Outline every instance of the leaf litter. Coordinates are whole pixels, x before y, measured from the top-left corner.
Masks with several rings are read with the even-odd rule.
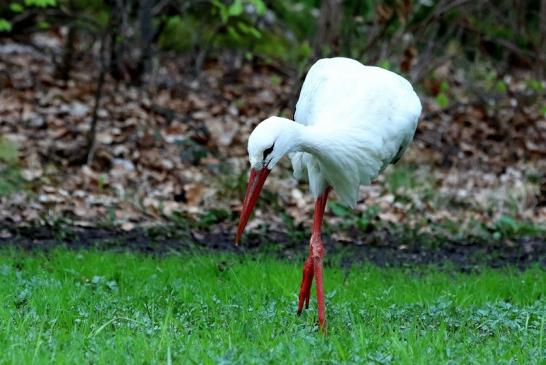
[[[92,227],[107,222],[125,231],[169,221],[176,215],[200,220],[212,211],[226,212],[211,231],[231,232],[240,208],[247,171],[246,141],[254,126],[270,115],[293,116],[288,106],[295,82],[266,64],[246,62],[236,74],[220,61],[208,61],[200,79],[194,81],[185,72],[181,61],[165,56],[154,72],[153,83],[142,89],[108,80],[100,108],[95,159],[90,165],[79,165],[78,159],[84,147],[93,107],[97,65],[87,59],[76,65],[67,84],[54,78],[54,65],[50,58],[32,48],[4,40],[0,47],[0,133],[3,140],[17,147],[18,163],[25,188],[0,197],[0,223],[8,225],[19,225],[33,222],[46,223],[61,219],[82,227]],[[346,216],[330,208],[328,221],[333,228],[341,224],[351,215],[364,216],[373,206],[382,222],[407,226],[426,234],[435,225],[449,220],[464,231],[478,221],[490,227],[505,216],[539,225],[546,221],[546,119],[540,110],[545,96],[528,91],[523,76],[509,79],[506,95],[474,100],[472,94],[459,85],[453,91],[462,102],[441,108],[434,95],[434,85],[417,85],[425,108],[414,143],[398,165],[387,169],[371,186],[361,187],[360,200],[355,211]],[[285,231],[293,227],[309,228],[314,203],[304,183],[298,183],[291,175],[289,162],[285,160],[271,174],[263,198],[249,227],[250,232],[265,226],[272,231]],[[336,240],[355,239],[352,235],[337,231],[332,233]],[[405,169],[410,172],[396,184],[396,177]],[[4,171],[10,163],[0,158],[0,170]]]

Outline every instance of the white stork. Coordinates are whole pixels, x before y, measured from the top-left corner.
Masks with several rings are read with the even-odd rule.
[[[321,237],[321,227],[328,194],[332,188],[341,201],[351,207],[355,207],[358,197],[359,184],[368,184],[391,163],[397,162],[408,147],[413,138],[421,111],[420,100],[407,80],[393,72],[378,67],[366,66],[355,60],[344,58],[319,59],[311,68],[305,80],[296,106],[295,121],[279,117],[271,117],[263,121],[254,129],[249,138],[248,148],[251,170],[236,236],[238,243],[265,181],[271,170],[283,156],[288,154],[291,160],[295,178],[308,178],[310,190],[316,199],[313,225],[308,257],[304,265],[297,314],[301,313],[304,304],[308,309],[311,284],[315,276],[319,326],[325,332],[325,313],[323,279],[323,264],[324,249]]]

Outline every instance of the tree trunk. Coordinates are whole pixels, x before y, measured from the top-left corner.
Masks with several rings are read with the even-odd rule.
[[[63,55],[62,62],[57,71],[57,73],[64,82],[68,81],[70,77],[70,72],[72,68],[72,63],[74,52],[75,45],[74,45],[76,38],[76,26],[72,23],[70,23],[68,30],[67,38],[65,46],[63,51]]]
[[[77,31],[75,21],[71,20],[68,24],[68,32],[65,46],[63,52],[63,56],[61,64],[57,65],[56,74],[66,83],[70,77],[70,73],[72,66],[72,62],[74,54]],[[74,0],[69,0],[68,5],[68,9],[70,14],[74,14],[76,11]]]
[[[546,77],[546,67],[543,65],[546,65],[546,0],[541,0],[540,5],[540,12],[539,16],[540,22],[540,43],[538,49],[538,75],[543,81]]]
[[[314,60],[318,59],[325,55],[335,54],[339,51],[338,48],[341,17],[341,0],[322,0],[321,5],[319,18],[317,24],[314,43],[313,46],[314,52],[313,56]]]
[[[133,81],[138,85],[142,84],[143,75],[148,71],[149,66],[152,55],[152,43],[154,38],[155,32],[154,26],[152,22],[152,11],[155,1],[156,0],[141,0],[140,2],[138,14],[140,35],[140,56],[136,68],[136,80]]]
[[[114,31],[112,27],[109,27],[104,30],[104,34],[101,38],[101,43],[99,53],[99,75],[95,92],[95,103],[93,111],[90,129],[87,135],[86,148],[86,162],[89,166],[92,162],[94,157],[96,144],[96,133],[98,121],[98,111],[100,106],[100,102],[102,98],[105,78],[108,70],[108,65],[105,59],[104,52],[105,54],[106,43],[109,33]]]

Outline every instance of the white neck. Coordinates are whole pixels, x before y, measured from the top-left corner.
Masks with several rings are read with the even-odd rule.
[[[306,152],[318,157],[324,153],[325,146],[323,141],[327,140],[327,135],[325,135],[324,131],[318,129],[313,126],[300,124],[296,122],[292,122],[286,126],[292,130],[288,133],[292,134],[295,144],[293,150],[295,152]]]
[[[286,118],[276,117],[270,117],[261,123],[271,123],[267,128],[271,128],[271,132],[264,129],[258,130],[258,126],[253,133],[259,130],[258,138],[266,133],[274,133],[278,136],[275,140],[275,149],[271,155],[271,159],[268,164],[271,168],[276,165],[279,160],[285,155],[295,152],[306,152],[314,155],[317,157],[324,157],[327,153],[328,146],[326,141],[329,141],[329,133],[321,128],[320,129],[313,126],[308,126],[298,123]],[[261,156],[257,156],[251,157],[251,163],[260,162]]]

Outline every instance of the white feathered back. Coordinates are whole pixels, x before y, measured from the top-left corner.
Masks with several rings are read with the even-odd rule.
[[[421,110],[421,104],[410,83],[402,77],[390,71],[377,67],[365,66],[355,60],[344,58],[321,59],[312,66],[304,82],[296,108],[295,121],[306,126],[305,140],[303,151],[290,154],[295,176],[301,178],[307,175],[312,193],[317,196],[330,184],[344,203],[354,207],[358,198],[358,185],[369,184],[389,163],[396,162],[404,152],[413,138]]]

